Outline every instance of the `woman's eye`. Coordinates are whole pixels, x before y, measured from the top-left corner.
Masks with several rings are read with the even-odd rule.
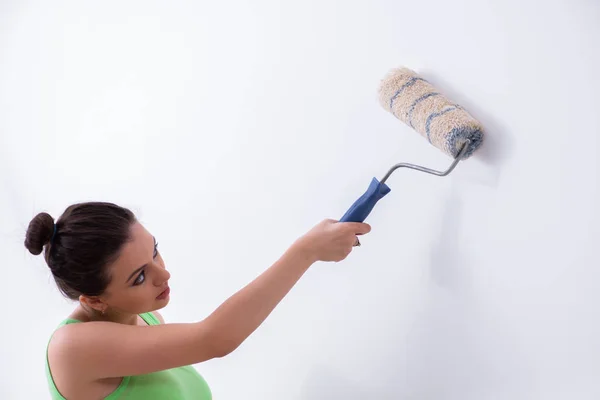
[[[142,271],[138,276],[134,282],[134,285],[138,285],[144,282],[145,278],[145,271]]]
[[[158,254],[158,243],[155,244],[154,253],[154,258],[156,258]]]

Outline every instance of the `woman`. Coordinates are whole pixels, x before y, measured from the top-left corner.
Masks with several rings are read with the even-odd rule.
[[[341,223],[331,220],[324,220],[294,242],[275,263],[253,281],[228,299],[206,318],[194,323],[165,323],[158,311],[169,303],[169,273],[159,252],[156,238],[140,224],[130,210],[110,203],[90,202],[70,206],[56,222],[48,213],[40,213],[29,223],[24,246],[34,255],[44,252],[45,259],[61,292],[67,297],[79,303],[72,313],[60,324],[50,338],[47,349],[47,379],[53,399],[211,399],[211,392],[207,384],[191,365],[227,355],[236,349],[265,319],[311,265],[318,261],[341,261],[349,255],[353,247],[360,244],[357,236],[370,232],[370,226],[363,223]]]

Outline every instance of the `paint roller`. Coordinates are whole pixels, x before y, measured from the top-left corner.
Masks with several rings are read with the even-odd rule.
[[[374,178],[362,196],[358,198],[341,218],[339,222],[363,222],[371,212],[378,201],[388,194],[391,190],[385,183],[391,174],[399,168],[408,168],[438,176],[446,176],[455,168],[459,161],[469,158],[481,145],[483,138],[483,129],[481,124],[475,119],[461,106],[451,101],[436,89],[433,85],[413,71],[405,67],[392,69],[381,81],[379,88],[379,102],[382,107],[422,136],[432,145],[455,160],[446,171],[440,171],[408,163],[400,163],[392,166],[381,180]]]

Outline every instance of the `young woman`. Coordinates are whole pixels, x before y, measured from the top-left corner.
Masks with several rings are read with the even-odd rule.
[[[29,223],[24,246],[35,256],[43,252],[45,259],[61,292],[67,297],[79,303],[70,315],[61,322],[50,338],[47,349],[47,377],[52,399],[192,399],[203,400],[212,398],[209,386],[191,365],[230,354],[262,323],[311,265],[318,261],[342,261],[359,244],[358,235],[369,233],[370,225],[362,223],[343,223],[326,219],[297,239],[275,263],[249,284],[229,298],[207,317],[194,323],[166,323],[157,311],[169,303],[169,274],[159,252],[156,238],[141,225],[130,210],[111,203],[91,202],[69,206],[56,222],[48,213],[40,213]]]

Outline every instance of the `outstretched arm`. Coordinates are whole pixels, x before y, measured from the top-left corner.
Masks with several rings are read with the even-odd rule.
[[[68,325],[56,331],[49,347],[49,360],[55,365],[59,364],[77,379],[94,381],[105,378],[137,375],[192,364],[227,355],[234,350],[251,334],[255,331],[313,263],[319,260],[328,261],[339,261],[348,256],[355,242],[357,234],[367,233],[370,229],[369,225],[357,223],[337,223],[327,219],[298,240],[271,266],[250,283],[230,297],[205,319],[195,323],[176,323],[151,326],[133,326],[108,322],[91,322]]]

